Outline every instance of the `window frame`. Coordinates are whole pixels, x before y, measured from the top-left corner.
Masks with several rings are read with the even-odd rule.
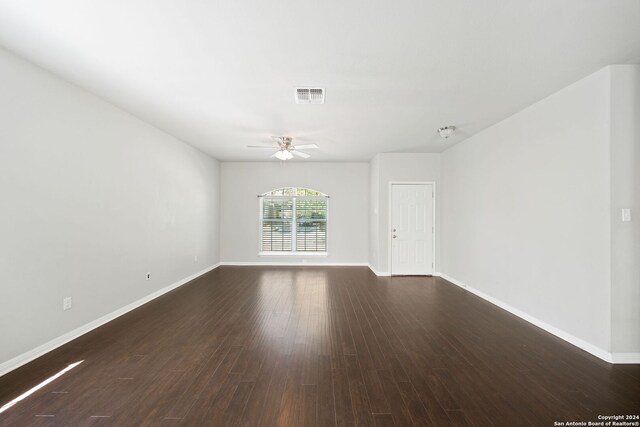
[[[328,255],[329,249],[329,238],[328,234],[329,218],[329,201],[330,197],[324,193],[307,187],[281,187],[259,195],[258,214],[258,226],[259,230],[258,251],[258,256],[276,256],[285,257],[289,256],[296,257],[324,257]],[[262,247],[263,241],[263,205],[265,199],[291,199],[292,203],[291,236],[291,241],[292,251],[264,251]],[[312,200],[317,199],[321,199],[325,200],[326,206],[325,218],[322,220],[325,224],[325,251],[297,251],[297,227],[298,229],[296,214],[296,203],[298,199],[307,199]],[[297,196],[297,189],[304,189],[314,191],[323,195],[321,196]],[[289,188],[294,190],[294,195],[286,196],[271,196],[270,193]],[[313,220],[318,222],[318,219]]]

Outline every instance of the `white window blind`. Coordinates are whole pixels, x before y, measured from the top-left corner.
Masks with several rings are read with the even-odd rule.
[[[262,206],[262,251],[291,251],[293,247],[292,242],[292,235],[293,203],[292,199],[280,199],[264,198]]]
[[[327,253],[327,245],[328,196],[318,191],[306,188],[288,187],[271,191],[260,196],[260,213],[261,253]]]

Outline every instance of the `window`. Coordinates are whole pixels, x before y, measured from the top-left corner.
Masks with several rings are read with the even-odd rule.
[[[289,255],[294,254],[323,255],[327,254],[327,226],[328,196],[318,191],[306,188],[286,187],[268,192],[260,196],[260,225],[261,243],[260,254],[267,255]]]

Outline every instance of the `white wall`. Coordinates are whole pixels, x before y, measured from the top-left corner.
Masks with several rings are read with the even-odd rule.
[[[451,277],[604,351],[608,351],[610,334],[610,276],[609,259],[610,225],[609,118],[608,70],[604,69],[554,94],[444,152],[442,158],[441,271]]]
[[[368,259],[368,246],[369,172],[367,163],[344,163],[278,162],[227,162],[221,163],[221,241],[221,262],[268,263],[319,263],[336,264],[351,263],[366,264]],[[259,256],[259,206],[258,195],[277,188],[289,186],[308,187],[329,195],[328,247],[328,256],[288,257]]]
[[[436,182],[436,209],[438,209],[440,172],[440,155],[425,153],[382,153],[375,156],[371,163],[371,168],[375,170],[372,186],[374,187],[373,193],[377,193],[377,205],[373,207],[372,221],[377,224],[377,229],[371,233],[370,264],[379,274],[389,274],[389,184],[393,181],[420,182]],[[436,212],[436,271],[438,267],[439,251],[438,212]]]
[[[219,173],[217,161],[96,97],[0,49],[0,245],[0,365],[43,344],[218,262],[218,211]],[[62,299],[68,296],[73,297],[73,309],[62,311]],[[152,273],[151,281],[144,279],[147,271]]]
[[[611,352],[616,353],[640,353],[640,65],[616,65],[610,67],[611,85],[610,119],[611,123],[611,262],[611,289],[612,320]],[[621,222],[621,208],[632,208],[632,222]]]

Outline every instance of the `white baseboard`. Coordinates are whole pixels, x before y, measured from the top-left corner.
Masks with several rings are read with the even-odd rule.
[[[549,324],[515,308],[495,298],[465,284],[443,273],[433,274],[441,277],[449,282],[466,290],[495,305],[552,334],[581,349],[609,363],[640,363],[640,354],[636,353],[610,353],[585,341]]]
[[[640,364],[640,353],[611,353],[612,363],[619,364]]]
[[[222,266],[328,266],[368,266],[368,263],[342,263],[320,262],[269,262],[239,261],[223,261],[219,263]]]
[[[390,276],[390,272],[380,272],[375,269],[371,264],[368,264],[369,269],[377,276]]]
[[[25,364],[93,330],[154,299],[193,280],[198,277],[218,267],[220,263],[208,267],[183,279],[116,310],[56,338],[35,348],[0,364],[0,377],[11,371],[16,369]]]

